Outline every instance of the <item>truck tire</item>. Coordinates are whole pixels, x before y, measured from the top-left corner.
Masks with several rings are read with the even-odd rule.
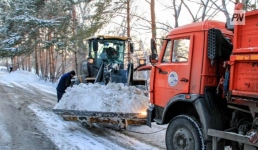
[[[166,146],[168,150],[205,150],[205,146],[203,136],[200,128],[198,122],[194,119],[188,116],[184,115],[179,115],[171,120],[168,126],[166,133]]]

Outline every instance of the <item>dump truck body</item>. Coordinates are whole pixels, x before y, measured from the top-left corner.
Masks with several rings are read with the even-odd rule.
[[[225,93],[230,108],[249,114],[249,117],[241,117],[241,119],[250,120],[245,122],[239,122],[237,129],[238,131],[233,132],[227,131],[221,131],[217,130],[209,129],[209,135],[213,136],[213,149],[217,148],[216,142],[217,143],[219,138],[226,139],[238,143],[238,149],[251,150],[257,149],[258,145],[257,141],[258,141],[257,115],[258,111],[257,105],[258,97],[258,65],[257,67],[258,59],[258,10],[253,11],[245,13],[245,25],[236,25],[234,28],[234,47],[229,61],[227,62],[230,67],[229,79],[225,80],[224,83],[228,82],[228,86]]]

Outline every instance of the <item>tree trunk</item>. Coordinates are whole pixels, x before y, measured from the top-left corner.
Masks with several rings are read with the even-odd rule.
[[[63,75],[66,71],[66,68],[65,70],[67,63],[67,56],[66,58],[67,54],[65,49],[64,56],[64,70]]]
[[[127,37],[130,37],[130,0],[127,0]],[[131,59],[129,59],[130,57],[130,45],[128,42],[128,63],[130,63]]]
[[[25,70],[24,62],[25,60],[25,56],[23,56],[21,62],[22,70]]]
[[[16,67],[14,67],[16,71],[18,68],[18,56],[15,56],[14,59],[14,66]]]
[[[51,82],[54,82],[55,80],[55,63],[54,50],[54,46],[51,46],[50,57],[51,61],[50,68],[50,72]]]
[[[62,61],[61,65],[62,67],[62,71],[61,71],[63,75],[65,72],[65,59],[64,61],[65,57],[64,58],[65,55],[64,50],[62,50]]]
[[[173,1],[174,15],[175,24],[174,28],[177,28],[179,25],[178,21],[181,10],[182,2],[183,2],[182,0],[178,7],[176,4],[176,1]]]
[[[28,59],[28,71],[31,72],[31,54],[29,54]]]
[[[13,61],[15,71],[16,70],[19,68],[18,57],[19,56],[14,56]]]
[[[77,61],[78,57],[77,55],[78,55],[77,51],[74,52],[75,58],[75,66],[76,70],[75,70],[78,78],[78,59]]]
[[[41,78],[44,78],[44,74],[45,74],[44,70],[44,66],[45,62],[44,59],[45,61],[44,56],[44,50],[40,50],[40,66],[41,74]]]
[[[53,74],[52,65],[52,57],[51,59],[52,54],[51,56],[52,51],[52,47],[51,45],[48,49],[47,47],[47,56],[46,57],[48,62],[46,63],[48,63],[46,68],[50,70],[47,70],[47,77],[49,77],[49,80],[52,81],[52,72]],[[52,40],[52,32],[53,31],[49,30],[47,36],[47,40],[50,41]]]
[[[15,63],[15,58],[14,60],[15,57],[16,56],[12,57],[11,58],[11,65],[13,68],[13,70],[17,70],[16,69],[15,66],[16,68]]]
[[[76,21],[76,12],[74,4],[72,7],[72,20],[73,22],[72,29],[73,37],[75,35]],[[72,64],[72,70],[76,70],[76,60],[77,60],[76,56],[76,52],[74,52],[74,57],[71,59],[73,59]],[[76,45],[74,45],[75,50],[73,51],[76,51]]]
[[[49,51],[48,55],[49,65],[49,78],[51,82],[52,80],[52,71],[53,73],[52,66],[52,57],[51,59],[52,53],[52,46],[50,46],[48,51]],[[52,36],[51,35],[52,31],[49,31],[48,36],[48,41],[51,41],[52,40]]]
[[[35,42],[35,50],[34,50],[34,53],[35,53],[35,70],[37,75],[39,75],[39,64],[38,64],[38,44]],[[36,40],[35,40],[36,41]]]
[[[6,58],[6,67],[9,67],[8,60],[8,58]]]
[[[16,56],[17,68],[17,69],[20,68],[19,56]]]
[[[46,62],[45,60],[45,75],[44,73],[45,80],[47,80],[49,71],[48,72],[49,68],[48,70],[48,62],[49,64],[48,60],[49,62],[48,56],[49,58],[49,51],[50,50],[46,49],[45,58]]]
[[[25,67],[24,65],[26,72],[28,70],[27,57],[26,55],[25,57],[24,63]]]
[[[156,27],[155,12],[155,0],[151,0],[151,5],[150,3],[151,11],[151,24],[152,34],[152,38],[155,38],[156,40]]]
[[[29,56],[26,56],[26,64],[25,62],[26,66],[25,69],[26,67],[26,71],[30,70],[29,69],[29,64],[27,63],[29,63],[28,59],[29,61]]]

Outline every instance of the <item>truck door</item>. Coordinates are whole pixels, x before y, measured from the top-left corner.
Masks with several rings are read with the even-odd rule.
[[[164,107],[165,107],[169,100],[173,98],[175,95],[189,92],[190,69],[191,69],[191,52],[192,46],[193,36],[185,36],[183,37],[178,37],[165,40],[165,46],[162,48],[164,49],[161,53],[162,57],[159,58],[159,62],[155,68],[154,93],[154,103],[159,106]]]

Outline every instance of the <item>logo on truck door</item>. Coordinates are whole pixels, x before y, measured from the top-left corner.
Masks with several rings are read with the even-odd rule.
[[[176,72],[173,71],[169,74],[168,79],[168,84],[171,86],[175,86],[178,82],[178,76]]]

